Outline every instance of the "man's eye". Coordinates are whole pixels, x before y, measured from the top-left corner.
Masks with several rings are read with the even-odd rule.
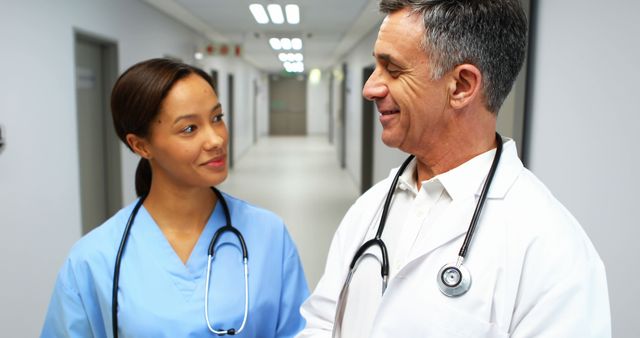
[[[215,122],[220,122],[224,119],[222,119],[224,115],[225,114],[217,114],[212,117],[212,121]]]
[[[400,75],[402,71],[394,67],[389,67],[388,69],[387,67],[387,71],[392,77],[396,77]]]

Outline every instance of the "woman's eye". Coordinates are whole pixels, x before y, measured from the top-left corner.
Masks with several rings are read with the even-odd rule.
[[[194,125],[190,125],[182,129],[182,133],[189,134],[193,133],[196,129],[196,126]]]
[[[224,115],[225,114],[217,114],[212,117],[212,121],[215,122],[221,122]]]

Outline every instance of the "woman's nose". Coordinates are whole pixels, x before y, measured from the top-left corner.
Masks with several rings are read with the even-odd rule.
[[[388,93],[388,88],[382,80],[382,78],[379,74],[376,67],[376,69],[370,76],[364,85],[362,93],[364,97],[368,100],[373,101],[385,97]]]
[[[223,133],[218,130],[213,126],[208,126],[206,133],[206,137],[204,145],[205,149],[209,150],[222,147],[225,141],[225,133]]]

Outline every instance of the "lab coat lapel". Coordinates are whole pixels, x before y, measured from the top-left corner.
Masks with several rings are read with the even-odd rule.
[[[479,197],[480,191],[460,198],[454,199],[442,216],[430,227],[429,231],[421,232],[416,241],[416,245],[410,253],[405,265],[405,267],[411,262],[428,254],[440,247],[458,239],[462,244],[462,238],[467,232],[477,202]],[[513,184],[524,168],[518,157],[514,142],[506,138],[501,159],[488,194],[488,200],[495,199],[503,199]],[[479,226],[482,226],[482,214],[479,221]],[[452,256],[450,261],[454,261],[458,256]]]
[[[428,254],[434,250],[463,236],[466,234],[476,201],[472,195],[467,198],[454,200],[447,208],[443,215],[429,231],[420,233],[413,250],[410,253],[405,266],[412,261]],[[451,257],[452,262],[457,257]]]

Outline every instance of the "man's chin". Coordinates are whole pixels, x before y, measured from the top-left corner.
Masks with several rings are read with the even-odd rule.
[[[400,140],[398,140],[398,138],[393,135],[385,135],[383,131],[382,138],[381,136],[382,141],[387,147],[394,148],[399,148],[401,144]]]

